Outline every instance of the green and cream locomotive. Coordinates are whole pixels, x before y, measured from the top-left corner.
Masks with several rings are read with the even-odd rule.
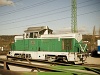
[[[82,35],[78,33],[74,33],[62,34],[52,34],[53,30],[50,29],[46,26],[42,26],[40,27],[29,27],[25,32],[23,36],[15,36],[15,41],[16,42],[12,43],[11,48],[12,49],[9,53],[8,55],[10,56],[14,56],[19,57],[33,59],[39,59],[51,61],[60,60],[68,62],[70,61],[73,62],[81,62],[79,61],[83,62],[86,58],[86,52],[85,54],[86,49],[86,45],[84,43],[83,45],[82,39]]]

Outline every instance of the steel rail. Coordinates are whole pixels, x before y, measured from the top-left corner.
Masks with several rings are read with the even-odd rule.
[[[0,63],[4,64],[4,67],[9,67],[6,65],[12,65],[26,68],[31,68],[29,69],[35,70],[33,69],[40,70],[38,69],[45,71],[58,72],[63,72],[60,70],[54,69],[47,66],[39,65],[26,63],[19,62],[15,61],[11,61],[2,59],[0,59]]]
[[[29,59],[16,57],[11,56],[7,56],[7,59],[11,58],[15,60],[17,60],[28,61],[30,63],[31,62],[35,62],[48,64],[55,65],[68,66],[70,66],[74,64],[69,64],[69,62],[52,62],[44,60],[38,59]]]
[[[49,71],[49,72],[66,72],[66,73],[70,71],[71,73],[76,73],[76,72],[79,73],[81,70],[84,69],[84,72],[83,73],[86,73],[85,71],[90,71],[97,74],[100,74],[99,70],[100,71],[100,69],[95,69],[95,68],[88,68],[88,67],[86,67],[85,66],[80,68],[80,66],[74,66],[74,69],[73,66],[70,65],[69,67],[72,67],[72,69],[70,69],[66,67],[66,68],[59,68],[59,67],[57,68],[57,67],[51,67],[51,66],[50,67],[49,66],[37,65],[36,64],[31,64],[31,63],[22,63],[22,62],[18,62],[18,61],[10,61],[10,60],[7,60],[5,59],[5,60],[4,59],[0,59],[0,63],[4,63],[4,69],[6,69],[7,68],[7,65],[15,65],[15,66],[19,66],[20,67],[30,68],[30,69],[33,69],[31,71],[37,70],[39,72],[40,71],[43,70],[43,71]],[[77,70],[78,68],[77,67],[79,67],[79,70]],[[75,70],[75,69],[77,69]],[[75,68],[76,67],[76,68]],[[71,71],[72,70],[72,71]],[[73,70],[74,70],[74,71]],[[77,70],[77,71],[76,71]],[[77,71],[78,71],[78,72]]]

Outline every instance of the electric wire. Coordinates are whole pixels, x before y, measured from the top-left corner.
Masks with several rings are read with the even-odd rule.
[[[18,21],[16,21],[8,23],[7,24],[12,24],[12,23],[21,22],[27,20],[35,19],[39,18],[43,17],[42,18],[46,16],[55,15],[53,14],[63,13],[72,9],[67,9],[69,10],[65,10],[53,13],[49,14],[36,17],[34,17],[26,19],[20,20],[18,18]],[[99,4],[100,2],[95,2],[97,3],[93,3],[88,5],[77,7],[80,8],[81,8],[89,6],[96,4]],[[6,24],[2,24],[1,26],[6,25]],[[35,15],[37,14],[33,15],[33,16],[37,16]],[[37,15],[39,15],[38,13]],[[32,15],[31,14],[31,16],[32,16]]]
[[[18,20],[16,19],[20,20],[19,19],[28,17],[36,15],[42,14],[54,11],[61,9],[67,8],[65,7],[60,7],[62,8],[59,8],[48,11],[36,14],[23,17],[15,19],[13,19],[14,20]],[[86,3],[84,2],[89,2],[91,0],[87,0],[89,1],[86,1],[78,3],[79,4]],[[12,19],[10,20],[2,21],[3,22],[12,21]],[[68,7],[72,7],[71,6],[67,6],[68,9]],[[21,1],[23,0],[18,0]],[[0,21],[0,23],[1,23],[1,22]]]
[[[3,21],[0,22],[0,23],[10,21],[15,20],[19,19],[18,20],[22,18],[25,18],[34,16],[47,13],[54,12],[54,11],[66,8],[67,7],[62,7],[60,8],[59,8],[47,11],[35,14],[27,16],[22,17],[20,18],[14,19]]]
[[[67,19],[67,18],[71,18],[71,17],[59,18],[60,19],[50,20],[50,21],[40,22],[41,23],[31,24],[31,25],[37,25],[37,24],[47,23],[47,22],[59,21],[59,20]],[[96,11],[86,12],[86,13],[83,13],[76,16],[82,16],[82,15],[90,14],[95,12],[99,12],[100,10],[95,10]],[[25,27],[25,26],[16,27],[16,28]],[[82,6],[78,8],[86,7],[86,6]],[[9,29],[14,29],[15,27]],[[46,14],[45,16],[47,16]],[[99,2],[97,3],[98,4]],[[89,5],[86,5],[89,6]],[[81,4],[81,3],[80,3]],[[95,4],[96,4],[96,3]],[[94,5],[94,4],[93,4]],[[59,13],[59,12],[58,12]],[[53,13],[52,13],[53,14]],[[27,26],[27,25],[26,25]],[[30,25],[29,26],[30,26]]]
[[[44,15],[36,17],[29,18],[25,19],[12,22],[4,24],[1,24],[1,26],[3,26],[7,24],[8,25],[9,24],[16,23],[24,21],[27,21],[32,19],[33,20],[34,19],[41,18],[52,15],[59,14],[60,12],[60,14],[65,12],[70,10],[64,10],[62,11],[56,12]]]
[[[29,7],[34,5],[31,5],[26,7],[20,8],[18,9],[2,13],[2,15],[0,15],[1,16],[9,15],[10,14],[16,13],[16,11],[19,12],[24,10],[27,9],[27,7]],[[87,0],[87,1],[84,1],[77,4],[82,4],[86,2],[89,2],[93,0]],[[72,7],[70,5],[66,7]],[[35,6],[36,8],[37,6]],[[32,9],[33,7],[31,7]],[[29,10],[30,8],[28,8]],[[53,2],[53,1],[50,1]],[[36,5],[36,4],[33,4]],[[47,1],[47,0],[46,0]],[[54,1],[55,1],[55,0]],[[41,2],[40,3],[41,3]],[[37,3],[38,4],[38,3]],[[20,11],[19,10],[20,10]]]
[[[46,1],[42,1],[38,3],[25,7],[14,10],[8,12],[2,13],[1,14],[3,15],[0,15],[1,16],[9,15],[10,14],[18,12],[24,10],[32,8],[46,4],[52,2],[57,1],[55,0],[44,0]]]
[[[37,25],[45,23],[57,21],[62,20],[69,18],[72,18],[70,17],[64,17],[62,18],[61,18],[53,20],[46,21],[34,24],[26,25],[16,27],[12,27],[7,29],[0,30],[1,31],[6,30],[19,28],[29,26]],[[91,14],[96,12],[100,12],[100,10],[96,10],[96,11],[87,12],[82,14],[77,15],[78,17],[81,16]]]

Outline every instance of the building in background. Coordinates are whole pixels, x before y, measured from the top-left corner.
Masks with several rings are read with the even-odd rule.
[[[10,46],[13,41],[14,43],[14,39],[15,35],[0,35],[0,54],[6,54],[10,49],[11,51],[11,47]]]
[[[92,52],[93,50],[97,50],[97,40],[100,40],[100,36],[99,35],[95,35],[93,39],[93,35],[84,35],[82,36],[83,38],[83,42],[87,44],[87,48],[89,52]],[[93,42],[93,40],[94,40],[94,41]]]

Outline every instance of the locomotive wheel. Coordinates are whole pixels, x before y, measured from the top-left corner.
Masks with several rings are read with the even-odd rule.
[[[55,61],[56,60],[51,57],[50,58],[49,56],[48,61],[51,62]]]

